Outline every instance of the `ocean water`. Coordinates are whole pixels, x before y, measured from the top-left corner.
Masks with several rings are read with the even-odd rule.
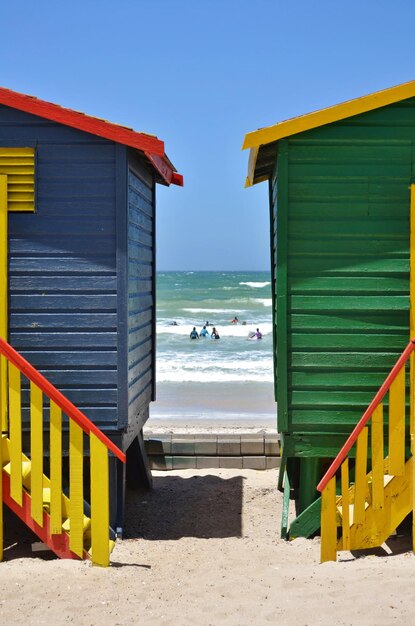
[[[274,425],[276,411],[273,393],[272,319],[271,280],[268,272],[164,272],[157,274],[157,400],[150,408],[151,420],[189,424],[202,420],[206,422],[218,421],[234,426],[250,423],[259,426]],[[215,326],[220,335],[220,339],[201,338],[191,341],[189,335],[194,325],[199,333],[205,322],[209,321],[208,332]],[[258,327],[264,338],[256,341],[248,338]],[[240,321],[237,325],[230,322],[236,315]]]

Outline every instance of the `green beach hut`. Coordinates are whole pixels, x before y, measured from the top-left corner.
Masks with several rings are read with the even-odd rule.
[[[246,134],[243,149],[250,149],[247,187],[267,180],[269,184],[271,261],[273,284],[275,388],[283,453],[279,486],[297,497],[297,519],[287,529],[287,519],[283,519],[283,530],[293,535],[307,535],[319,528],[319,503],[316,485],[351,432],[415,330],[412,316],[415,293],[412,248],[410,223],[414,224],[414,206],[415,160],[415,80],[395,87],[289,120]]]

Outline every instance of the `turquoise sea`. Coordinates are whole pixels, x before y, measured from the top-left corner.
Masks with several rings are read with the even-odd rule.
[[[276,411],[273,393],[271,277],[268,272],[160,272],[157,276],[157,401],[151,405],[151,421],[193,425],[200,420],[234,426],[250,424],[258,426],[274,426]],[[220,339],[203,338],[191,341],[189,335],[194,325],[199,333],[207,320],[209,333],[214,325],[220,334]],[[264,338],[256,341],[248,338],[258,327]],[[237,324],[230,323],[235,316],[240,320]]]

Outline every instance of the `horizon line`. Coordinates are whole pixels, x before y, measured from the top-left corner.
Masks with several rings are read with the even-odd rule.
[[[155,272],[267,272],[271,273],[271,269],[213,269],[163,269],[157,268]]]

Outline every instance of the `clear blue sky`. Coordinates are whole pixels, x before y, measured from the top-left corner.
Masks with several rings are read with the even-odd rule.
[[[413,40],[415,9],[414,0],[298,0],[294,2],[271,0],[73,0],[65,3],[54,0],[16,0],[0,3],[0,49],[1,85],[154,134],[165,141],[166,152],[185,179],[185,187],[158,188],[158,268],[194,270],[260,270],[269,268],[269,236],[267,183],[244,190],[248,152],[241,152],[242,139],[247,131],[415,78],[415,46]]]

